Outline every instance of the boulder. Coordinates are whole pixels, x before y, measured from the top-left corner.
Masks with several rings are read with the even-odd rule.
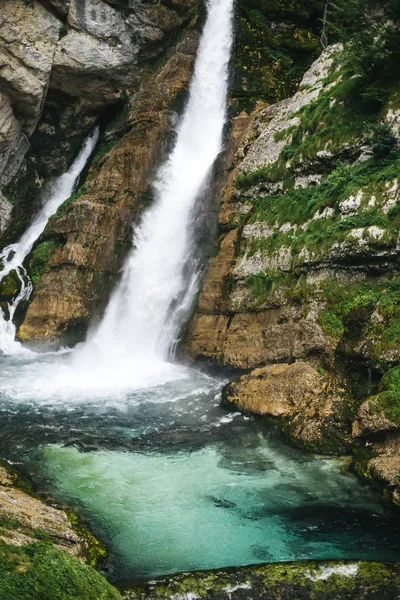
[[[316,369],[309,364],[300,361],[292,364],[278,364],[257,369],[226,386],[223,391],[223,406],[237,409],[265,417],[277,418],[278,423],[286,438],[296,446],[315,452],[330,454],[343,454],[349,452],[350,432],[351,423],[348,417],[348,396],[339,379]]]

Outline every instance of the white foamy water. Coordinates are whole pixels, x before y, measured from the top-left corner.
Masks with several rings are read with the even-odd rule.
[[[125,266],[121,283],[112,298],[102,324],[78,360],[93,357],[99,364],[118,366],[122,363],[138,361],[165,361],[181,324],[180,315],[186,313],[185,308],[191,301],[198,286],[185,278],[184,268],[192,250],[190,227],[193,209],[221,149],[223,127],[225,122],[228,69],[232,40],[233,0],[210,0],[208,4],[208,16],[201,41],[190,90],[189,100],[177,133],[177,143],[165,165],[161,168],[154,185],[155,203],[145,215],[139,228],[134,235],[134,248]]]
[[[60,205],[72,195],[81,174],[99,138],[99,131],[97,127],[89,137],[85,140],[79,154],[67,172],[58,178],[48,191],[42,208],[35,219],[22,236],[19,241],[6,247],[0,254],[0,264],[4,267],[0,272],[0,281],[12,271],[15,270],[21,283],[21,288],[17,297],[8,305],[9,315],[5,316],[0,307],[0,350],[7,354],[14,354],[27,351],[15,339],[16,332],[13,318],[16,310],[21,302],[29,299],[32,291],[32,285],[23,266],[24,261],[36,241],[43,232],[50,217],[55,214]]]
[[[133,249],[125,264],[121,281],[111,299],[102,323],[86,343],[76,348],[68,357],[44,357],[9,366],[12,383],[5,382],[0,373],[0,385],[7,394],[23,401],[36,399],[43,402],[68,399],[72,402],[97,397],[116,399],[133,390],[151,388],[173,381],[189,380],[193,376],[187,367],[169,362],[171,348],[196,291],[199,277],[196,272],[188,277],[186,268],[195,248],[191,228],[194,209],[208,181],[214,163],[222,147],[222,138],[226,115],[228,71],[233,35],[233,0],[208,0],[208,13],[198,52],[187,105],[177,130],[177,142],[168,159],[159,171],[154,184],[154,204],[145,214],[139,227],[134,234]]]

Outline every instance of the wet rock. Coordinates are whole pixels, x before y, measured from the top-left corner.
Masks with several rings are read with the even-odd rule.
[[[382,409],[375,398],[370,398],[360,406],[357,416],[352,427],[352,433],[355,438],[364,437],[381,432],[385,432],[398,429],[398,425],[388,419],[385,415]]]
[[[223,391],[223,405],[228,408],[233,408],[263,416],[279,418],[279,424],[284,434],[293,444],[311,451],[329,454],[341,454],[349,451],[349,442],[350,424],[347,413],[348,403],[347,394],[340,381],[325,373],[321,373],[307,363],[297,362],[293,364],[279,364],[257,369],[226,386]]]
[[[81,558],[85,555],[85,541],[78,536],[72,528],[65,512],[54,508],[16,487],[17,478],[12,472],[4,466],[0,465],[0,540],[7,544],[18,546],[36,542],[40,539],[45,539],[50,542],[56,547],[74,556]]]
[[[280,364],[257,369],[242,377],[236,382],[229,383],[224,389],[224,399],[227,404],[233,403],[238,409],[260,415],[281,416],[292,416],[298,404],[311,400],[315,396],[326,394],[327,382],[314,368],[305,363],[298,362],[292,365]]]
[[[400,569],[398,565],[373,562],[324,561],[320,562],[309,562],[261,565],[223,570],[197,572],[173,576],[136,586],[122,593],[123,600],[149,600],[153,599],[166,600],[172,598],[176,600],[196,600],[201,598],[211,600],[245,600],[259,598],[266,600],[295,600],[310,598],[316,600],[394,600],[400,589]]]
[[[12,270],[9,274],[0,281],[0,302],[9,302],[13,300],[18,294],[21,288],[21,282],[16,271]]]
[[[382,441],[374,443],[371,448],[374,456],[367,464],[367,473],[372,480],[381,485],[384,491],[384,496],[386,500],[391,500],[398,508],[400,505],[400,433],[398,431],[387,434]]]
[[[73,202],[67,201],[50,221],[43,234],[43,239],[58,241],[58,247],[50,257],[18,334],[23,341],[62,341],[73,344],[84,338],[90,319],[100,317],[119,275],[123,260],[130,246],[132,233],[132,222],[136,222],[143,210],[151,199],[150,185],[153,174],[165,155],[170,137],[175,132],[170,119],[170,110],[179,95],[186,90],[197,48],[198,34],[189,30],[168,61],[155,72],[148,74],[137,94],[134,109],[125,117],[129,131],[122,139],[112,138],[101,146],[85,184]]]

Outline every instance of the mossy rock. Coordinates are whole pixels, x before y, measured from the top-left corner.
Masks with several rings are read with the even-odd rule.
[[[125,600],[142,600],[176,598],[202,598],[212,600],[246,600],[258,598],[265,600],[391,600],[398,596],[400,589],[400,565],[374,562],[329,561],[314,562],[270,564],[223,570],[198,572],[171,577],[142,586],[138,586],[123,594]]]
[[[66,508],[67,515],[72,528],[82,540],[84,548],[84,558],[86,563],[92,567],[96,568],[104,565],[107,558],[107,552],[103,543],[96,538],[84,524],[79,516],[74,512]]]
[[[373,411],[378,412],[383,411],[386,417],[395,424],[400,425],[400,366],[396,366],[390,370],[383,376],[381,384],[383,389],[381,393],[371,399],[371,407]]]
[[[238,109],[251,110],[257,100],[263,100],[270,103],[276,102],[292,94],[305,71],[322,49],[319,39],[320,20],[323,12],[323,4],[322,0],[287,2],[269,2],[265,0],[238,0],[236,8],[237,22],[233,59],[234,76],[230,95],[236,102]]]
[[[120,594],[98,573],[93,569],[62,551],[56,549],[48,543],[40,542],[18,547],[8,545],[0,541],[0,600],[117,600],[121,598]]]
[[[17,273],[14,269],[9,274],[2,279],[0,283],[0,302],[9,302],[18,295],[21,288],[21,283]],[[1,271],[0,274],[1,277]]]
[[[47,270],[49,261],[56,250],[61,244],[55,240],[47,240],[38,244],[31,253],[28,258],[27,265],[28,272],[34,285],[38,285],[44,272]]]

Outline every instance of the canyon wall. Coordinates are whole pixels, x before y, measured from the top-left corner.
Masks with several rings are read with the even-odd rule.
[[[400,465],[397,452],[400,420],[397,408],[397,385],[400,344],[400,287],[398,281],[399,255],[399,157],[396,149],[400,141],[400,114],[395,83],[384,104],[377,106],[354,99],[352,87],[357,80],[347,75],[341,63],[341,46],[330,46],[305,74],[297,94],[275,105],[257,107],[251,116],[238,118],[233,128],[240,134],[226,173],[219,214],[220,236],[200,292],[195,312],[186,332],[185,354],[188,359],[255,372],[227,388],[225,402],[259,414],[282,417],[286,435],[295,443],[310,450],[341,454],[351,447],[363,448],[358,469],[371,478],[373,473],[388,485],[389,493],[398,502],[399,491],[396,483]],[[296,400],[288,398],[287,386],[298,390]]]

